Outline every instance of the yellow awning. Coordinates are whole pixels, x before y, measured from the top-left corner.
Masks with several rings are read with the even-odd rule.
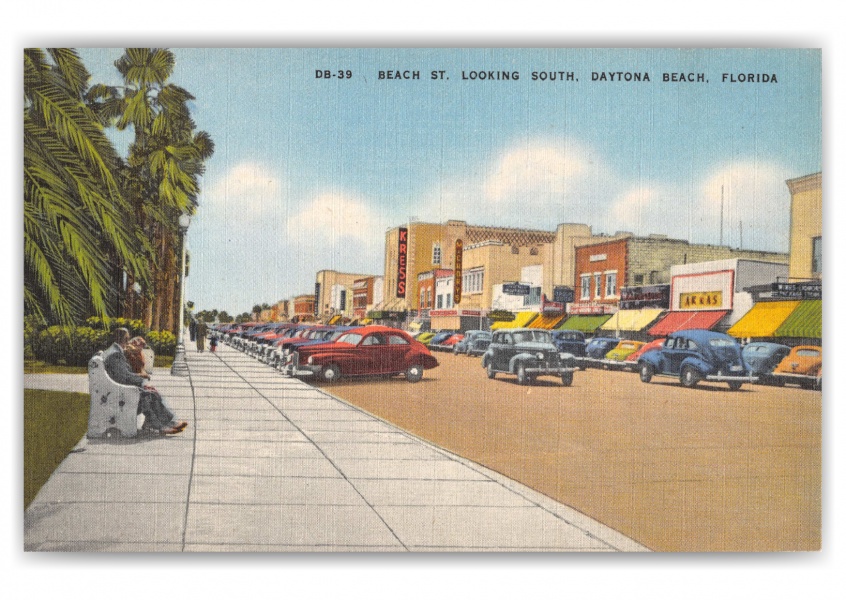
[[[776,331],[799,305],[801,301],[776,301],[774,302],[760,302],[756,304],[736,323],[726,332],[731,336],[738,338],[773,337]]]
[[[642,309],[630,309],[620,310],[616,313],[607,321],[599,327],[600,330],[609,331],[630,331],[635,332],[643,330],[659,317],[663,310],[659,308],[646,308]]]
[[[334,315],[330,320],[328,324],[330,325],[334,325],[339,321],[342,319],[341,315]]]
[[[539,329],[553,329],[566,315],[561,314],[557,315],[541,315],[532,321],[529,327]]]
[[[525,327],[537,317],[538,313],[534,312],[519,312],[513,321],[507,322],[497,322],[491,325],[491,330],[517,328]]]

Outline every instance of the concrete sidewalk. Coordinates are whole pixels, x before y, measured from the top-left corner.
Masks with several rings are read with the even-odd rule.
[[[24,549],[35,551],[218,552],[413,551],[646,551],[646,548],[574,510],[483,467],[435,447],[305,382],[281,376],[278,372],[224,345],[215,354],[188,352],[190,377],[178,378],[157,370],[152,381],[180,418],[190,422],[188,429],[178,436],[139,435],[136,439],[82,440],[46,483],[25,513]]]

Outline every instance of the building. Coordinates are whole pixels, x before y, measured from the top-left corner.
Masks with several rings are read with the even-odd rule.
[[[364,279],[374,276],[365,274],[344,273],[332,270],[321,270],[316,274],[315,285],[315,316],[320,319],[328,320],[336,316],[352,318],[353,314],[353,286],[356,280]]]
[[[461,239],[463,248],[462,273],[462,297],[455,307],[473,310],[487,310],[492,306],[494,285],[521,280],[524,267],[539,267],[534,276],[533,294],[539,304],[542,292],[552,297],[555,286],[572,286],[575,266],[575,248],[579,245],[606,238],[593,235],[589,226],[581,224],[562,224],[552,231],[468,225],[465,221],[450,220],[444,223],[427,223],[412,221],[403,226],[390,229],[386,234],[385,259],[385,295],[384,310],[417,312],[421,307],[420,285],[429,286],[429,276],[419,279],[422,273],[455,268],[455,242]],[[424,308],[430,304],[425,289],[422,302]],[[438,305],[435,293],[433,304]]]
[[[315,296],[310,294],[306,295],[301,295],[294,297],[291,301],[294,313],[291,319],[298,322],[311,321],[315,321]]]
[[[354,280],[352,288],[353,296],[353,318],[362,319],[377,305],[381,303],[383,299],[383,287],[384,281],[382,276],[370,276]]]
[[[790,280],[822,279],[822,172],[785,181],[791,194],[789,269]]]
[[[780,253],[735,249],[730,247],[701,244],[692,244],[687,241],[654,234],[646,237],[638,237],[628,233],[619,233],[615,239],[578,246],[576,250],[574,287],[576,292],[575,301],[567,311],[582,314],[600,314],[617,311],[621,287],[665,284],[671,282],[671,270],[674,266],[718,260],[741,258],[768,263],[787,264],[787,255]]]

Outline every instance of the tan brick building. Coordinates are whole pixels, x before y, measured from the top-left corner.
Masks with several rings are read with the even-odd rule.
[[[365,279],[374,275],[345,273],[332,270],[321,270],[316,274],[315,287],[315,300],[317,308],[317,318],[324,318],[337,315],[351,318],[353,314],[354,285],[356,280]]]
[[[789,180],[786,182],[791,195],[791,207],[789,265],[789,277],[794,280],[809,279],[822,279],[822,177],[821,172]]]

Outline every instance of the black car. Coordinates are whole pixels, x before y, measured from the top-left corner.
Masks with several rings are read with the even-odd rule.
[[[576,365],[575,358],[572,354],[560,352],[553,342],[551,333],[545,329],[505,329],[494,332],[488,348],[482,358],[482,365],[486,370],[489,378],[494,379],[497,373],[506,373],[516,375],[519,384],[523,385],[532,384],[537,376],[550,375],[560,377],[564,386],[571,386]]]

